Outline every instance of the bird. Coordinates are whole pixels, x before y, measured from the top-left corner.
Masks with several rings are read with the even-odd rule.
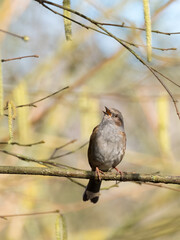
[[[116,167],[122,160],[125,153],[126,145],[126,136],[124,126],[124,122],[123,117],[120,111],[114,108],[109,108],[105,107],[105,111],[103,111],[103,116],[102,120],[99,125],[94,128],[90,138],[88,150],[88,158],[89,164],[92,170],[96,172],[98,176],[98,179],[90,179],[83,195],[83,201],[87,201],[89,200],[93,203],[97,203],[99,199],[100,193],[101,181],[102,183],[101,177],[101,173],[106,172],[114,168],[120,173],[121,173]]]

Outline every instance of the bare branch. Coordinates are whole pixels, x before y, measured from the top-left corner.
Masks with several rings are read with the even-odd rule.
[[[31,171],[31,167],[28,167],[29,171],[23,170],[22,166],[21,168],[20,166],[20,173],[19,171],[18,173],[19,167],[12,167],[6,166],[4,169],[4,166],[0,166],[0,174],[20,174],[37,175],[56,176],[62,177],[66,177],[72,182],[77,184],[82,187],[86,186],[82,184],[71,178],[87,178],[97,177],[96,173],[86,171],[68,166],[66,165],[57,163],[52,161],[44,160],[38,160],[21,155],[12,153],[5,150],[0,150],[0,152],[2,152],[11,156],[13,156],[20,159],[20,160],[28,162],[33,162],[47,167],[49,168],[42,168],[40,167],[36,168],[32,168],[36,170],[32,172]],[[151,185],[158,187],[166,188],[170,190],[178,191],[180,190],[155,184],[153,183],[165,183],[180,184],[180,176],[160,176],[159,173],[147,174],[131,173],[133,177],[129,179],[129,175],[125,177],[124,175],[131,174],[129,173],[123,172],[122,175],[116,175],[111,172],[105,173],[105,175],[109,176],[104,178],[104,174],[102,175],[102,179],[106,180],[127,181],[133,181],[139,184],[149,182],[151,182]],[[59,169],[60,173],[57,175],[53,172],[48,174],[49,173],[41,173],[41,169],[54,169],[56,173]],[[144,174],[145,176],[149,176],[149,178],[144,178]],[[110,186],[110,188],[118,185],[116,184],[112,186]],[[83,173],[81,172],[85,173],[82,175],[78,173]],[[65,173],[60,172],[63,171],[65,170]],[[9,171],[8,173],[9,169],[10,167],[10,173]],[[150,175],[151,177],[153,179],[150,179]],[[101,190],[105,190],[107,189],[103,189]],[[37,169],[37,174],[36,172]]]
[[[49,159],[44,159],[38,160],[34,158],[22,155],[23,154],[18,154],[10,152],[6,150],[0,150],[0,152],[4,153],[11,156],[15,157],[23,161],[27,162],[31,162],[48,167],[63,167],[61,168],[72,169],[77,170],[79,169],[75,168],[59,163],[57,163],[53,161],[48,161],[51,159],[47,158]]]
[[[109,34],[109,36],[110,36],[120,43],[136,57],[143,65],[147,67],[150,71],[160,83],[164,88],[167,92],[172,100],[173,103],[177,114],[179,119],[180,119],[180,113],[177,106],[177,101],[173,96],[171,92],[166,86],[163,81],[159,78],[154,69],[150,66],[143,60],[142,60],[140,56],[133,51],[132,49],[122,42],[114,35],[108,31],[104,28],[99,26],[102,30]]]
[[[77,181],[72,178],[66,178],[77,185],[81,187],[86,188],[86,185],[83,184]]]
[[[77,141],[75,138],[74,140],[72,140],[61,146],[56,148],[55,149],[52,154],[50,158],[51,159],[52,159],[57,151],[67,146],[68,145],[73,143]]]
[[[122,24],[118,24],[106,23],[98,22],[98,24],[106,26],[123,27],[121,28],[134,29],[143,31],[147,31],[146,30],[145,28],[141,28],[132,26],[128,26],[123,23]],[[180,32],[164,32],[157,30],[151,30],[152,33],[154,33],[168,35],[173,35],[180,34]]]
[[[58,213],[61,211],[57,210],[52,210],[54,211],[50,211],[38,212],[29,213],[17,214],[12,214],[4,215],[0,215],[0,218],[2,218],[6,220],[8,219],[6,218],[15,217],[21,217],[28,216],[41,215],[54,213]]]
[[[90,29],[94,31],[98,32],[107,36],[109,36],[108,34],[104,32],[92,27],[79,22],[58,12],[52,9],[46,5],[42,3],[43,6],[52,12],[58,15],[75,23],[87,29]],[[127,41],[119,38],[122,42],[126,43],[134,47],[146,47],[146,45],[138,44]],[[163,51],[171,51],[169,50],[173,51],[178,49],[176,48],[162,48],[154,47],[152,46],[153,49]],[[98,22],[96,23],[102,25],[102,23]],[[38,2],[40,1],[38,0],[34,0]],[[46,1],[41,1],[44,2]],[[65,9],[64,6],[63,8]],[[52,5],[54,5],[53,3]]]
[[[13,33],[0,29],[0,32],[2,32],[10,35],[21,39],[25,41],[28,41],[29,39],[29,37],[27,36],[21,36],[14,33]]]
[[[52,160],[60,158],[68,155],[72,154],[81,149],[89,143],[89,141],[86,142],[82,145],[76,149],[63,154],[56,156],[52,156],[48,159],[46,160]]]
[[[180,192],[180,189],[169,187],[161,184],[153,183],[144,183],[144,184],[157,187],[162,188],[166,188],[166,189],[175,191]]]
[[[87,179],[91,179],[95,178],[98,179],[98,176],[94,173],[96,172],[80,170],[68,169],[56,168],[36,167],[32,167],[10,166],[0,166],[0,174],[10,174],[31,175],[48,176],[61,177],[74,178]],[[156,183],[175,184],[180,185],[180,176],[164,176],[156,174],[146,174],[130,172],[125,172],[124,171],[122,175],[117,175],[117,173],[116,173],[109,172],[105,173],[101,176],[102,180],[108,181],[112,181],[133,182],[149,182]]]
[[[134,182],[141,185],[142,184],[148,185],[156,187],[163,188],[174,191],[180,192],[180,189],[170,187],[163,184],[151,183],[146,183],[148,182],[144,183],[140,182]],[[83,184],[78,181],[75,180],[71,178],[66,178],[77,185],[81,187],[86,188],[86,185]],[[108,186],[110,187],[104,187],[100,189],[102,190],[108,190],[112,188],[119,187],[119,183],[121,183],[119,182],[117,183],[116,183],[112,185]],[[157,174],[159,173],[154,173]]]
[[[29,57],[39,58],[39,56],[37,55],[30,55],[26,56],[23,56],[9,59],[1,59],[1,62],[5,62],[15,60],[20,60],[24,58],[31,58]]]
[[[67,89],[70,87],[68,86],[66,87],[65,87],[47,96],[33,102],[26,104],[24,104],[16,106],[16,108],[25,107],[37,107],[35,104],[40,102],[57,94],[60,92],[62,92],[62,91]],[[6,110],[7,110],[7,106],[3,109]]]
[[[26,106],[35,106],[35,104],[40,102],[46,99],[59,93],[60,92],[69,88],[69,86],[65,87],[49,95],[45,97],[35,101],[31,103],[17,106],[15,107],[18,108]]]
[[[6,142],[0,142],[0,145],[5,145],[3,144],[12,145],[16,145],[26,147],[30,147],[36,145],[45,143],[46,142],[42,140],[42,141],[37,142],[28,144],[23,144],[16,142],[10,142],[12,143]]]
[[[160,75],[175,85],[179,87],[180,87],[180,85],[173,81],[169,78],[167,77],[163,74],[157,70],[152,67],[151,68],[152,70]]]
[[[177,101],[173,96],[171,92],[164,83],[158,76],[152,67],[147,64],[136,52],[129,47],[122,41],[109,31],[96,21],[88,17],[83,14],[71,9],[63,7],[62,5],[56,4],[49,1],[41,0],[34,0],[36,1],[43,5],[45,7],[57,14],[61,15],[63,17],[67,17],[62,15],[49,8],[46,4],[48,4],[56,7],[62,9],[66,10],[85,19],[93,24],[99,28],[109,36],[116,40],[118,42],[129,51],[133,55],[145,66],[147,67],[154,76],[164,88],[167,92],[172,100],[173,103],[178,117],[180,120],[180,113],[177,106]]]

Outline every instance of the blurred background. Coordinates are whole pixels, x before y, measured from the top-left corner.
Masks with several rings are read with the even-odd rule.
[[[87,145],[78,151],[77,149],[88,141],[93,128],[101,121],[104,106],[117,108],[121,111],[124,117],[127,139],[127,150],[122,163],[118,166],[121,171],[130,171],[142,173],[153,173],[157,172],[168,175],[178,175],[180,165],[179,161],[180,151],[180,124],[174,107],[167,93],[150,72],[140,63],[123,47],[113,39],[99,33],[81,27],[72,23],[72,41],[66,41],[63,19],[49,11],[33,0],[0,0],[0,28],[20,35],[29,37],[29,41],[25,41],[7,34],[0,32],[0,54],[3,59],[35,54],[40,58],[30,58],[2,63],[4,97],[4,101],[12,100],[17,105],[29,103],[44,97],[68,85],[69,89],[37,104],[37,108],[17,108],[17,116],[14,122],[14,141],[26,144],[43,140],[44,144],[28,147],[0,145],[1,149],[18,154],[22,154],[39,160],[48,158],[56,148],[74,139],[75,142],[58,151],[58,155],[77,150],[73,154],[57,159],[56,162],[83,169],[90,169],[87,158]],[[170,186],[176,190],[171,190],[144,184],[140,185],[135,183],[121,183],[116,187],[101,191],[100,201],[95,205],[81,200],[84,188],[64,178],[11,175],[1,175],[0,196],[0,209],[1,215],[49,211],[59,209],[65,218],[68,232],[68,239],[79,240],[151,239],[180,239],[180,211],[179,207],[180,195],[178,186]],[[144,27],[143,2],[130,0],[112,1],[74,0],[71,7],[76,10],[98,21],[124,24],[131,26]],[[56,232],[55,228],[56,214],[32,216],[10,218],[6,221],[0,218],[0,238],[9,240],[26,239],[56,239]],[[152,46],[159,48],[177,48],[177,51],[165,51],[153,49],[151,65],[175,82],[179,84],[180,72],[180,35],[164,35],[152,33]],[[180,1],[158,1],[152,0],[150,3],[151,11],[152,29],[168,32],[179,32],[180,12]],[[145,32],[133,29],[105,27],[118,37],[127,41],[142,45],[147,43]],[[0,165],[23,166],[39,166],[32,163],[23,162],[13,157],[0,153]],[[8,128],[8,120],[5,116],[0,118],[1,141],[8,141],[9,137]],[[178,101],[180,97],[179,88],[168,81],[163,80]],[[142,47],[136,48],[131,47],[146,61],[146,49]],[[112,186],[115,182],[103,182],[103,188]],[[79,180],[82,184],[86,184],[88,180]],[[79,22],[80,17],[72,16]],[[89,24],[84,20],[80,20],[84,23]]]

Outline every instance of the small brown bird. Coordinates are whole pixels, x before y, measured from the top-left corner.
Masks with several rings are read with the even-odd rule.
[[[99,197],[100,185],[101,187],[100,173],[101,171],[105,172],[111,170],[109,169],[115,168],[119,172],[120,172],[116,167],[122,160],[125,152],[126,146],[126,136],[124,128],[123,116],[122,116],[121,112],[116,109],[112,108],[109,109],[105,106],[106,112],[103,111],[104,115],[102,120],[100,124],[94,128],[90,140],[88,151],[88,157],[89,163],[92,169],[92,171],[96,171],[100,180],[90,179],[83,196],[83,201],[89,200],[94,203],[98,202]]]

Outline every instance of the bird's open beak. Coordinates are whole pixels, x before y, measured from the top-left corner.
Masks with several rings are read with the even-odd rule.
[[[110,116],[111,116],[111,112],[105,105],[106,113],[104,110],[103,113]]]

